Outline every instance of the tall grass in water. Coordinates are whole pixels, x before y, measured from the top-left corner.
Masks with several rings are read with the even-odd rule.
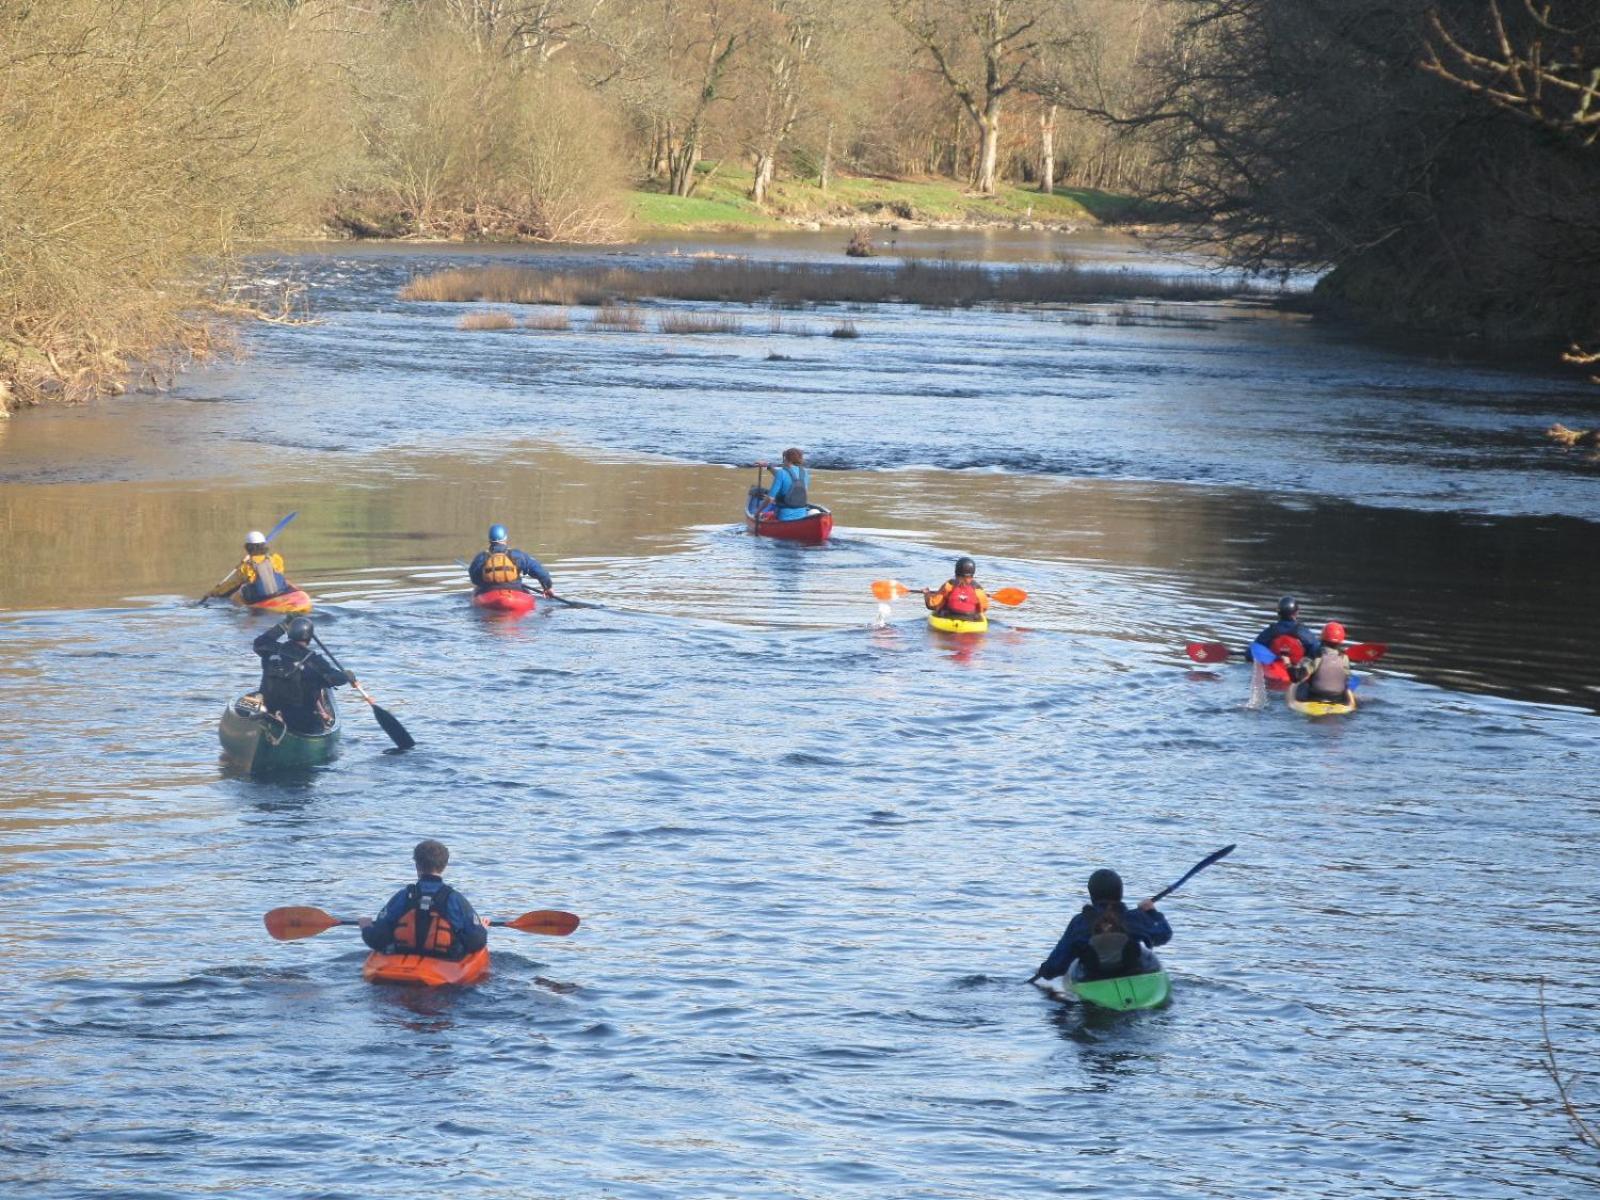
[[[659,331],[666,334],[736,334],[742,332],[742,324],[739,318],[730,314],[676,313],[662,313],[658,318],[657,325]]]
[[[594,328],[628,332],[641,332],[644,328],[644,316],[637,307],[606,304],[600,307],[593,319],[592,324]]]
[[[527,328],[536,330],[549,331],[568,331],[571,327],[569,312],[565,307],[552,312],[536,313],[529,316],[524,323]]]
[[[857,327],[853,321],[846,320],[838,323],[830,332],[828,336],[839,339],[856,339],[861,336]]]
[[[500,311],[470,313],[462,317],[458,324],[458,328],[465,331],[478,330],[505,330],[517,328],[516,318],[512,314]]]

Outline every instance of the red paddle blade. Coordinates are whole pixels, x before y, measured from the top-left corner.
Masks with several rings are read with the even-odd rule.
[[[991,598],[995,601],[1004,605],[1011,606],[1019,605],[1027,599],[1027,593],[1023,589],[1012,587],[1006,587],[991,593]]]
[[[1349,647],[1345,653],[1351,662],[1365,663],[1377,661],[1385,655],[1389,645],[1380,643],[1363,643]]]
[[[270,936],[277,940],[292,940],[314,936],[340,924],[341,920],[317,908],[306,906],[289,906],[274,909],[264,915],[264,923]]]
[[[557,910],[536,910],[522,915],[509,921],[495,923],[525,932],[554,936],[568,936],[580,925],[580,918],[574,914]]]
[[[907,595],[910,590],[907,586],[897,581],[889,580],[878,580],[870,583],[872,594],[880,601],[887,602],[895,598]]]
[[[1188,656],[1194,661],[1200,663],[1214,663],[1227,661],[1232,656],[1229,649],[1224,643],[1214,642],[1209,643],[1195,642],[1187,645],[1185,649]]]

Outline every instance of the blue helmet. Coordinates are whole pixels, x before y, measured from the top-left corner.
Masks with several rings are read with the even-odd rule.
[[[488,532],[488,537],[491,544],[507,544],[509,535],[506,526],[497,523],[490,526]]]

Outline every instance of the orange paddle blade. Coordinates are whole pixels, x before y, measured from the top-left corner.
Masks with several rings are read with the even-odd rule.
[[[580,925],[580,918],[574,914],[557,910],[535,910],[508,921],[495,921],[490,924],[513,928],[523,932],[542,934],[552,936],[568,936]]]
[[[1020,588],[1008,587],[997,590],[990,595],[992,599],[1004,605],[1013,606],[1023,603],[1027,598],[1027,593]]]
[[[907,595],[910,590],[907,586],[897,581],[889,580],[878,580],[871,583],[871,590],[876,599],[886,602]]]
[[[357,922],[335,917],[320,909],[307,906],[290,906],[273,909],[264,915],[264,923],[271,937],[277,940],[291,940],[315,936],[338,925]]]

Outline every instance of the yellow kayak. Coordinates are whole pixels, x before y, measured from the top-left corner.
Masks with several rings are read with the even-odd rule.
[[[944,617],[930,612],[927,619],[931,630],[947,633],[982,633],[988,630],[988,620],[986,614],[975,620],[968,620],[952,617]]]
[[[1301,684],[1285,692],[1286,703],[1291,710],[1313,717],[1350,714],[1356,710],[1357,705],[1354,690],[1348,692],[1348,703],[1306,699],[1306,684]]]

